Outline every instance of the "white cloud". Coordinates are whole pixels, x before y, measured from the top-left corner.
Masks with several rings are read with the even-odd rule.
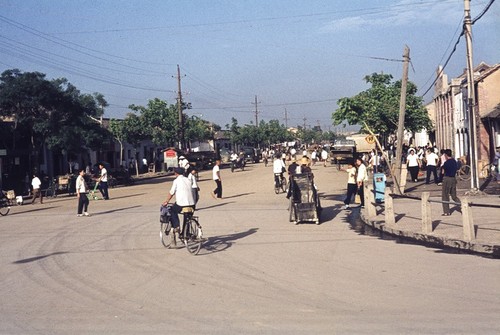
[[[448,23],[455,26],[463,15],[463,8],[458,1],[431,1],[415,2],[415,0],[404,0],[384,8],[380,8],[369,10],[357,16],[349,16],[334,20],[330,22],[321,28],[321,32],[335,32],[382,27],[397,27],[435,23]]]

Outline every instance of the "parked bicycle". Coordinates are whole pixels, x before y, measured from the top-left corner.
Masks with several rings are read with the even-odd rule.
[[[481,171],[481,176],[486,179],[490,179],[497,180],[498,176],[497,166],[491,163],[484,166]]]
[[[160,240],[164,247],[169,248],[173,248],[177,247],[177,239],[179,239],[185,246],[189,253],[196,255],[200,251],[203,240],[203,234],[201,225],[199,224],[198,217],[193,215],[195,210],[191,207],[184,207],[181,213],[183,215],[182,226],[182,230],[178,231],[172,227],[171,216],[173,205],[169,204],[166,206],[162,206],[162,213],[160,216]]]
[[[457,175],[459,179],[466,181],[471,179],[471,169],[469,165],[465,164],[463,164],[457,171]]]
[[[3,216],[7,215],[9,213],[10,209],[10,202],[8,198],[7,197],[6,192],[5,192],[2,190],[0,190],[0,215]]]

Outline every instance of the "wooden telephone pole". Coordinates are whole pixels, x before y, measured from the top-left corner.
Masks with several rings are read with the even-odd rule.
[[[408,76],[408,70],[410,58],[410,50],[408,46],[405,46],[403,57],[403,75],[402,79],[400,101],[397,139],[396,160],[394,177],[395,185],[395,191],[402,195],[403,190],[401,186],[402,177],[402,150],[404,142],[404,126],[406,103],[406,95]]]
[[[178,131],[179,139],[179,149],[183,150],[184,134],[184,126],[182,108],[182,98],[181,83],[180,68],[178,64],[177,66],[177,71],[178,93],[177,101],[178,113],[178,119],[179,133]]]

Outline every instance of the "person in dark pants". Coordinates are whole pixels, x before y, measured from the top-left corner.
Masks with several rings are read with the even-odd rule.
[[[434,183],[437,184],[441,181],[438,179],[437,172],[437,164],[439,160],[439,158],[434,152],[429,149],[427,149],[425,159],[426,157],[426,184],[430,184],[430,177],[432,173],[434,179]]]
[[[98,180],[99,184],[99,188],[102,195],[105,200],[109,200],[108,185],[108,176],[107,171],[103,164],[99,162],[99,168],[101,172],[101,176]]]
[[[216,183],[216,187],[212,193],[212,197],[219,199],[222,199],[222,182],[220,172],[220,165],[221,161],[220,160],[216,160],[216,162],[213,168],[213,179]]]
[[[451,215],[449,201],[451,196],[452,200],[457,203],[460,203],[460,199],[456,196],[456,184],[457,186],[456,174],[458,167],[456,160],[452,156],[452,152],[450,149],[446,149],[445,152],[446,160],[442,167],[443,171],[442,192],[442,201],[447,203],[442,203],[443,211],[442,216],[447,216]]]
[[[78,217],[85,216],[89,216],[88,210],[89,200],[87,194],[89,190],[84,178],[85,174],[85,170],[84,169],[80,169],[79,171],[79,175],[76,180],[76,191],[78,199],[78,206],[77,215]]]
[[[349,162],[347,169],[345,170],[348,174],[347,192],[346,197],[344,201],[344,204],[343,209],[349,209],[350,205],[353,195],[355,195],[357,191],[356,173],[356,169],[351,162],[350,164]]]
[[[368,176],[366,167],[361,157],[356,158],[357,174],[356,179],[357,183],[358,193],[360,196],[360,202],[361,200],[360,207],[364,209],[364,183],[368,181]]]

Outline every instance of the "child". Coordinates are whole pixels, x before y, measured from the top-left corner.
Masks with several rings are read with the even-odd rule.
[[[343,209],[350,209],[349,205],[351,201],[353,195],[355,195],[357,191],[356,173],[356,169],[351,162],[350,164],[349,162],[347,169],[345,170],[348,174],[347,192],[346,197],[344,201],[344,204]]]

